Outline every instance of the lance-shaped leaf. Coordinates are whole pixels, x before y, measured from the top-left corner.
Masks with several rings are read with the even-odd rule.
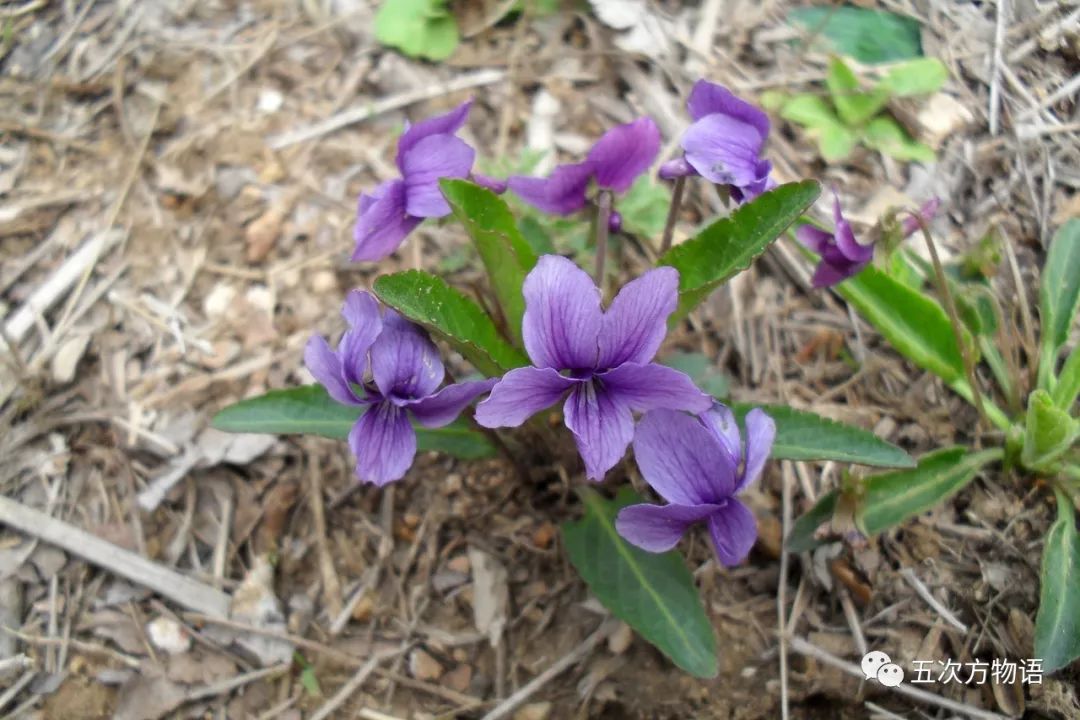
[[[972,453],[962,446],[937,451],[923,456],[915,468],[874,475],[863,480],[857,511],[859,525],[868,535],[875,535],[931,508],[950,497],[968,484],[982,467],[1002,457],[1002,450],[993,449]],[[810,511],[796,522],[787,540],[788,546],[792,551],[808,550],[826,542],[813,536],[818,527],[831,517],[837,501],[838,491],[833,491],[821,497]]]
[[[1043,269],[1040,290],[1040,307],[1042,334],[1039,370],[1039,386],[1050,390],[1050,383],[1060,349],[1067,339],[1080,305],[1080,218],[1073,218],[1064,224],[1057,232],[1052,240]]]
[[[629,487],[623,487],[615,500],[608,500],[587,487],[579,491],[586,513],[581,521],[563,524],[564,542],[571,561],[598,600],[609,610],[664,653],[679,667],[699,677],[714,677],[718,671],[715,639],[692,576],[680,555],[675,551],[659,554],[648,553],[629,544],[618,535],[613,522],[620,508],[642,501]]]
[[[1066,361],[1054,387],[1053,398],[1055,404],[1066,411],[1070,410],[1080,394],[1080,344],[1071,353]]]
[[[776,433],[771,454],[774,459],[801,460],[828,460],[882,467],[902,468],[915,467],[916,461],[902,449],[877,437],[871,432],[822,417],[814,413],[777,405],[757,405],[745,403],[734,403],[733,408],[741,422],[746,413],[754,407],[761,407],[775,423]]]
[[[826,77],[826,83],[835,106],[844,123],[850,126],[859,126],[879,112],[889,100],[889,91],[881,85],[865,91],[860,89],[860,81],[853,71],[837,56],[830,60]]]
[[[949,384],[964,378],[964,365],[949,319],[944,309],[924,292],[912,288],[890,277],[873,266],[868,266],[856,276],[836,286],[835,290],[857,309],[860,314],[884,336],[894,348],[920,367],[936,374]],[[964,329],[965,337],[970,343],[970,335]]]
[[[243,400],[219,411],[212,420],[213,427],[228,432],[275,434],[306,434],[344,440],[356,421],[364,412],[365,407],[344,405],[333,401],[321,385],[308,385],[289,389],[273,390],[263,395]],[[443,452],[464,459],[490,458],[496,454],[495,448],[483,434],[470,428],[465,421],[459,420],[442,428],[433,429],[415,425],[418,450]]]
[[[515,341],[521,345],[521,323],[525,307],[522,289],[525,277],[537,262],[537,257],[519,229],[512,213],[504,200],[488,189],[464,180],[444,179],[441,183],[442,191],[452,209],[454,216],[462,223],[473,242],[487,271],[489,280]]]
[[[501,335],[489,315],[472,299],[447,284],[440,278],[420,270],[411,270],[378,277],[372,289],[382,301],[409,319],[425,327],[448,342],[481,372],[490,377],[501,375],[509,369],[526,365],[528,361],[522,352],[508,343]]]
[[[1043,660],[1043,671],[1050,672],[1062,668],[1080,656],[1080,535],[1077,531],[1072,503],[1066,496],[1058,495],[1058,518],[1047,535],[1042,561],[1040,603],[1036,620],[1034,646],[1035,655]]]
[[[1021,454],[1021,463],[1028,469],[1039,471],[1046,471],[1051,469],[1055,460],[1061,457],[1074,443],[1080,433],[1080,423],[1059,407],[1055,405],[1050,395],[1044,390],[1033,391],[1029,397],[1026,419],[1024,442]]]
[[[713,290],[744,269],[789,227],[820,195],[820,185],[815,181],[809,180],[782,185],[741,206],[730,216],[714,222],[693,238],[672,248],[659,259],[658,264],[672,266],[680,272],[679,305],[670,322],[674,324],[708,296]]]

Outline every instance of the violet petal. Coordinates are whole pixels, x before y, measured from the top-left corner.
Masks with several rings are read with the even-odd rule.
[[[449,112],[422,121],[414,125],[408,125],[398,141],[397,162],[400,170],[404,176],[403,160],[404,155],[412,149],[423,139],[433,135],[453,135],[463,126],[467,119],[473,100],[470,98]]]
[[[588,202],[586,192],[593,173],[593,165],[587,161],[582,163],[557,166],[548,178],[539,178],[523,176],[513,176],[507,179],[508,187],[525,202],[544,212],[561,215],[569,215],[584,209]]]
[[[377,301],[369,292],[353,290],[348,293],[341,313],[349,325],[349,330],[343,335],[339,345],[339,354],[342,359],[343,376],[346,382],[361,386],[368,367],[368,356],[370,348],[382,330],[382,322]]]
[[[463,141],[451,135],[432,135],[422,139],[403,155],[401,163],[405,186],[407,213],[413,217],[432,218],[445,217],[451,210],[440,189],[439,180],[445,178],[463,178],[469,175],[475,156],[475,151]]]
[[[491,428],[504,427],[517,427],[533,415],[555,404],[565,392],[580,382],[560,375],[556,370],[549,368],[522,367],[514,369],[505,374],[492,389],[488,397],[478,404],[474,417],[480,425]]]
[[[498,380],[493,378],[489,380],[464,382],[448,385],[432,395],[410,402],[408,406],[417,422],[425,427],[432,428],[442,427],[454,421],[468,405],[472,403],[477,397],[491,390]]]
[[[380,185],[368,196],[361,196],[359,203],[360,209],[354,231],[355,250],[352,255],[352,261],[379,261],[394,252],[405,238],[423,220],[406,214],[405,182],[401,180],[393,180]]]
[[[309,371],[335,401],[343,404],[356,405],[361,403],[360,399],[349,386],[345,379],[339,355],[332,350],[323,336],[314,335],[310,338],[305,346],[304,359],[305,365]]]
[[[560,256],[546,255],[541,257],[522,285],[526,306],[522,327],[523,339],[528,355],[536,366],[566,370],[594,369],[597,358],[597,342],[602,320],[599,291],[590,277],[573,262]]]
[[[710,114],[723,114],[754,127],[763,139],[769,135],[770,124],[767,114],[754,105],[736,96],[723,86],[700,79],[692,89],[687,104],[690,115],[696,121]]]
[[[383,317],[383,330],[371,348],[371,361],[372,373],[376,384],[383,396],[401,399],[416,399],[428,396],[441,384],[444,376],[444,368],[437,349],[421,329],[404,319],[393,310],[387,309]]]
[[[617,126],[607,131],[590,150],[586,159],[593,165],[598,186],[619,193],[627,191],[637,178],[651,166],[660,148],[660,132],[654,121],[646,116],[629,123]]]
[[[719,510],[708,518],[707,524],[713,545],[720,562],[727,567],[735,566],[745,559],[753,546],[757,536],[757,524],[753,513],[741,502],[732,498]]]
[[[601,481],[606,473],[622,458],[633,437],[633,420],[630,409],[621,403],[613,393],[607,392],[594,381],[589,381],[580,384],[571,392],[564,405],[564,415],[566,426],[573,432],[579,452],[585,463],[587,479]]]
[[[687,162],[705,178],[714,183],[746,186],[762,180],[759,154],[762,147],[762,137],[754,127],[728,116],[716,114],[706,116],[690,126],[683,136],[681,143],[686,155]]]
[[[405,410],[386,401],[373,404],[353,427],[348,436],[348,443],[357,460],[356,473],[360,480],[382,486],[402,478],[412,464],[416,451],[416,436]]]
[[[743,452],[744,465],[735,492],[740,492],[757,480],[771,452],[776,432],[775,422],[760,408],[754,408],[748,412],[745,418],[746,434],[745,448]]]
[[[636,462],[646,482],[668,502],[683,505],[695,505],[720,502],[730,496],[736,485],[736,468],[729,455],[712,433],[695,418],[679,412],[664,410],[648,412],[638,424],[633,441]]]
[[[603,315],[599,337],[599,356],[597,368],[613,368],[625,362],[647,363],[655,356],[667,332],[667,319],[677,308],[679,275],[676,269],[669,267],[660,267],[647,272],[623,286]]]
[[[618,396],[621,402],[635,411],[642,412],[661,409],[676,410],[698,413],[708,409],[713,404],[713,398],[696,387],[692,379],[684,373],[676,369],[654,363],[626,363],[596,376],[608,391]]]
[[[713,504],[695,505],[681,505],[671,504],[664,506],[649,504],[635,504],[623,508],[617,515],[615,524],[616,530],[627,542],[649,552],[656,553],[666,552],[675,546],[691,525],[706,519],[717,512],[721,507]]]

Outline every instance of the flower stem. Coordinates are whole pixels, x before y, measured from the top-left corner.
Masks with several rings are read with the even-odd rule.
[[[673,238],[674,228],[682,202],[684,192],[686,176],[679,176],[675,181],[671,199],[663,233],[659,252],[662,257],[671,247]]]
[[[595,247],[596,258],[595,263],[595,282],[603,294],[605,261],[606,260],[612,197],[609,191],[601,190],[597,198],[597,209],[595,233],[596,242]]]
[[[995,425],[988,415],[977,380],[974,360],[971,354],[971,349],[964,339],[963,328],[944,270],[937,252],[936,245],[923,218],[917,213],[910,214],[917,221],[928,248],[935,273],[936,281],[947,311],[971,391],[972,399],[981,419],[988,425]]]

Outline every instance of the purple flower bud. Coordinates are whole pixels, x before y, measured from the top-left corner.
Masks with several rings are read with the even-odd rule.
[[[566,398],[563,408],[566,426],[572,431],[589,479],[600,480],[623,456],[633,436],[633,413],[662,408],[701,412],[711,407],[712,399],[696,387],[688,376],[671,368],[651,362],[667,332],[667,319],[678,304],[678,272],[669,266],[653,269],[624,286],[605,312],[601,307],[601,293],[587,274],[567,258],[545,254],[527,277],[523,287],[526,308],[523,320],[523,341],[533,365],[509,371],[492,389],[490,396],[476,407],[476,422],[486,427],[516,427],[535,414]]]
[[[618,211],[612,210],[609,217],[608,224],[609,233],[617,233],[621,231],[623,224],[623,220],[622,216]]]
[[[649,552],[664,552],[674,547],[692,524],[706,522],[717,558],[726,566],[735,566],[747,556],[757,536],[756,522],[753,513],[735,497],[758,478],[771,451],[775,435],[775,423],[760,409],[752,409],[745,418],[746,436],[745,448],[734,415],[726,406],[717,403],[697,418],[668,410],[653,410],[638,425],[633,442],[635,458],[644,479],[666,501],[668,505],[638,504],[621,509],[616,519],[616,531],[630,543]]]
[[[905,239],[913,234],[920,229],[919,218],[925,224],[929,224],[936,215],[940,206],[940,198],[935,196],[923,204],[918,211],[918,219],[909,215],[902,220],[901,227],[902,234]]]
[[[545,212],[561,215],[569,215],[584,209],[588,203],[587,191],[592,180],[599,188],[618,193],[624,193],[641,174],[649,168],[659,150],[660,142],[659,129],[650,118],[645,117],[607,131],[590,150],[584,163],[558,165],[548,178],[513,176],[508,179],[508,187],[525,202]]]
[[[873,258],[874,248],[873,244],[863,245],[857,242],[850,224],[843,217],[838,196],[834,195],[834,232],[831,233],[806,223],[796,230],[796,237],[800,243],[820,256],[820,261],[812,280],[813,287],[818,288],[832,286],[854,275],[864,268]]]
[[[371,193],[360,195],[357,221],[354,231],[355,249],[351,259],[355,261],[378,261],[394,252],[410,232],[426,218],[444,217],[450,213],[449,205],[441,193],[438,183],[441,178],[463,178],[468,176],[475,157],[475,150],[454,135],[466,121],[471,104],[471,99],[447,113],[408,127],[399,139],[396,162],[402,177],[382,184]]]
[[[388,308],[380,314],[377,301],[370,293],[353,290],[347,297],[342,313],[350,326],[334,351],[322,336],[313,336],[307,344],[304,355],[306,367],[336,402],[367,408],[349,432],[348,443],[357,460],[356,473],[360,480],[381,486],[401,478],[412,464],[416,450],[416,436],[411,420],[431,429],[450,424],[477,397],[491,389],[496,380],[456,383],[437,389],[444,379],[444,368],[436,348],[423,330]]]

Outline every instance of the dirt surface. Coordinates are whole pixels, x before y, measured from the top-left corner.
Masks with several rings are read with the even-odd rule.
[[[84,530],[231,597],[234,622],[221,624],[113,568],[90,565],[29,534],[0,531],[0,660],[25,654],[28,665],[0,675],[0,712],[28,718],[479,718],[569,655],[570,663],[506,716],[524,720],[579,718],[778,719],[785,694],[794,718],[912,718],[953,716],[845,674],[822,657],[858,664],[863,642],[909,664],[919,657],[964,661],[1030,657],[1042,538],[1053,517],[1048,494],[1024,479],[994,470],[941,507],[857,549],[841,546],[781,562],[779,547],[788,518],[838,483],[843,467],[774,461],[749,499],[761,521],[761,540],[743,567],[719,568],[701,538],[683,543],[721,647],[721,674],[708,682],[687,677],[625,627],[612,628],[565,558],[557,526],[581,513],[571,488],[583,476],[577,459],[538,452],[552,439],[569,448],[564,429],[509,438],[532,474],[525,483],[503,459],[469,463],[423,454],[405,480],[390,488],[356,487],[345,443],[306,438],[229,437],[207,429],[212,413],[238,399],[310,381],[300,358],[311,333],[339,334],[343,293],[395,268],[424,267],[444,273],[458,287],[475,288],[482,277],[456,224],[425,223],[392,259],[375,267],[348,263],[357,194],[394,175],[394,142],[401,125],[476,97],[465,135],[484,157],[518,157],[538,124],[559,157],[574,158],[610,125],[650,113],[671,143],[687,123],[682,98],[702,75],[750,97],[820,85],[827,59],[784,21],[785,3],[717,2],[649,6],[664,22],[648,52],[632,54],[585,6],[476,26],[446,64],[416,62],[377,45],[371,34],[373,8],[364,0],[265,2],[30,2],[0,6],[0,311],[7,335],[0,373],[0,486],[5,497],[48,514],[66,532]],[[991,230],[1011,245],[1019,262],[994,279],[1010,308],[1034,302],[1038,262],[1055,227],[1078,211],[1076,92],[1054,95],[1078,72],[1076,12],[1062,3],[1011,2],[995,55],[998,8],[991,3],[914,3],[886,3],[923,21],[923,47],[951,69],[946,92],[960,106],[933,167],[899,164],[866,151],[827,167],[801,131],[778,121],[770,147],[778,181],[817,176],[838,190],[856,220],[873,221],[883,205],[942,196],[944,209],[933,227],[951,256],[969,249]],[[832,294],[807,290],[808,267],[792,246],[781,244],[703,306],[664,345],[714,357],[738,400],[788,403],[866,428],[916,454],[952,443],[981,441],[974,411],[934,379],[904,362]],[[970,712],[1080,718],[1075,669],[1025,687],[931,687]],[[677,239],[714,213],[716,197],[692,183]],[[502,599],[507,625],[496,647],[476,627],[474,608]],[[651,244],[627,240],[617,261],[629,278],[649,263]],[[34,293],[65,276],[69,277],[53,303],[37,306]],[[494,6],[469,2],[457,8],[463,18],[487,17]],[[817,650],[780,647],[780,627]],[[641,482],[626,462],[607,483]],[[25,307],[36,308],[15,334],[9,320]]]

